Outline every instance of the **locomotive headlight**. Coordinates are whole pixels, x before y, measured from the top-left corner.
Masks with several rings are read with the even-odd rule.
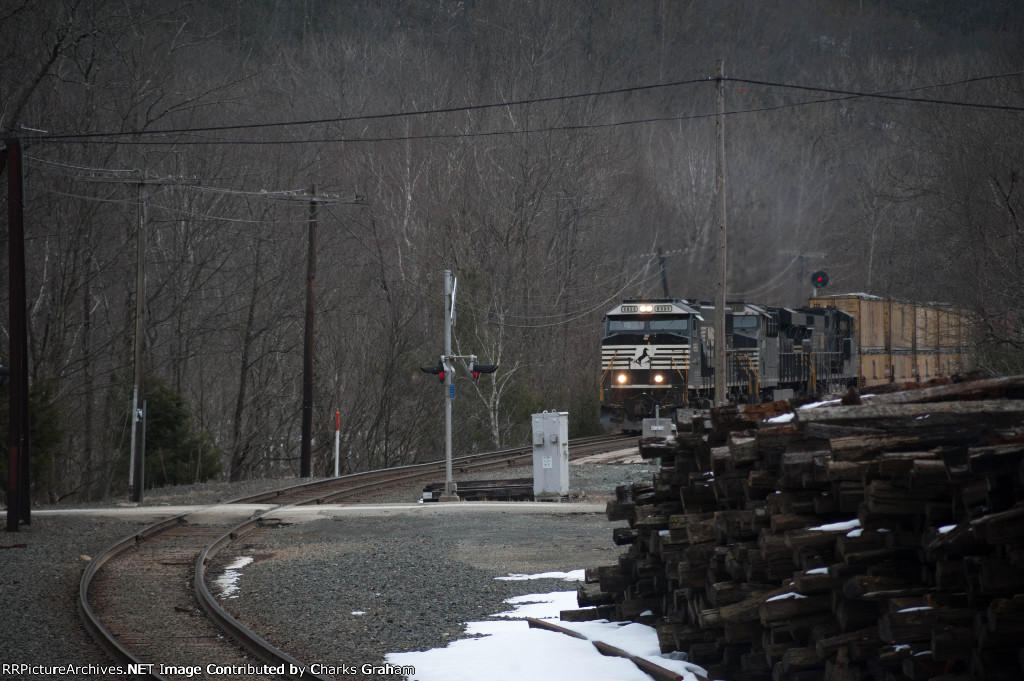
[[[652,312],[653,310],[653,305],[649,305],[645,304],[646,305],[640,305],[639,307],[639,311],[642,312]]]
[[[625,384],[627,381],[627,375],[623,373],[617,376],[617,382],[620,384]]]
[[[655,383],[661,384],[664,380],[664,377],[660,374],[656,374],[655,376],[654,374],[654,379]]]

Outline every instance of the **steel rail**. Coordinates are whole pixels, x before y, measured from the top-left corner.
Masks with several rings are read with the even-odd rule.
[[[342,476],[349,482],[387,472],[401,472],[398,476],[390,476],[385,483],[373,482],[326,491],[313,497],[277,507],[240,523],[226,532],[204,549],[196,561],[194,584],[202,606],[207,613],[219,626],[244,647],[258,657],[274,665],[286,665],[288,678],[313,678],[322,681],[333,681],[330,677],[312,674],[306,665],[267,642],[239,621],[222,607],[206,585],[205,568],[220,551],[235,541],[256,530],[269,515],[278,513],[281,509],[310,503],[325,503],[344,496],[351,496],[385,486],[392,486],[433,475],[438,464],[443,465],[443,461]],[[523,449],[532,455],[532,446],[460,458],[469,461],[474,461],[476,466],[498,465],[498,462],[523,456]],[[339,479],[338,478],[293,486],[290,490],[303,489],[312,492],[314,487],[324,487]],[[622,435],[609,438],[593,438],[585,443],[589,446],[622,440]],[[492,459],[482,462],[478,459]]]
[[[101,620],[89,603],[89,586],[103,565],[119,555],[169,530],[187,523],[186,517],[195,512],[223,505],[260,502],[268,494],[258,494],[191,510],[151,524],[139,531],[120,540],[95,557],[84,570],[78,593],[78,611],[85,627],[104,651],[116,662],[138,666],[140,677],[157,681],[171,681],[166,677],[151,670],[145,662],[122,643]],[[319,499],[314,489],[307,489],[312,495],[295,503],[278,505],[254,519],[244,522],[233,528],[205,548],[197,559],[195,588],[201,604],[214,621],[229,633],[236,642],[269,664],[293,664],[305,671],[307,667],[263,639],[233,618],[216,603],[205,584],[199,577],[203,574],[202,564],[210,554],[210,547],[217,544],[217,550],[252,530],[263,516],[289,506],[313,502]],[[382,482],[372,482],[327,492],[331,496],[367,492],[382,486]],[[285,488],[291,490],[321,486],[338,479],[329,479]],[[381,471],[370,471],[345,476],[350,481],[373,476]],[[398,481],[434,473],[432,472],[404,476]],[[308,676],[326,681],[329,677]]]
[[[194,576],[194,585],[202,607],[209,617],[240,645],[265,662],[274,666],[285,665],[287,678],[309,678],[321,681],[335,681],[330,677],[311,673],[308,666],[278,648],[238,621],[219,604],[205,583],[205,566],[220,550],[255,530],[266,515],[287,507],[281,506],[238,524],[206,547],[200,554],[195,563]]]
[[[404,471],[423,470],[434,467],[443,472],[445,464],[444,460],[433,461],[349,474],[337,477],[325,478],[283,487],[279,489],[224,503],[259,503],[276,499],[284,495],[319,486],[329,486],[341,481],[359,477],[388,475]],[[504,465],[510,460],[532,456],[532,445],[527,445],[489,452],[462,456],[453,458],[453,467],[457,464],[460,472],[464,472],[470,469]],[[573,452],[573,445],[578,449],[619,442],[635,442],[637,437],[614,434],[578,438],[570,441],[570,459],[588,455],[590,452]]]
[[[84,570],[78,592],[78,611],[86,629],[109,656],[117,662],[139,666],[140,677],[160,681],[170,681],[165,677],[148,669],[147,664],[120,641],[99,618],[89,603],[89,587],[99,570],[113,558],[169,530],[187,523],[186,516],[201,510],[235,504],[283,501],[282,497],[300,497],[292,502],[275,504],[275,508],[268,510],[233,527],[204,548],[196,560],[194,587],[201,604],[208,616],[240,645],[268,664],[301,670],[299,677],[330,681],[330,677],[308,674],[309,667],[276,647],[239,622],[218,604],[205,583],[205,567],[217,553],[234,541],[257,529],[266,516],[288,507],[312,503],[324,503],[348,496],[353,496],[426,478],[443,469],[444,461],[430,462],[357,473],[288,486],[269,492],[244,497],[191,510],[151,524],[113,544],[94,558]],[[460,463],[459,470],[512,465],[518,460],[532,454],[532,446],[526,446],[454,458]],[[569,443],[579,449],[636,440],[621,435],[578,438]],[[588,455],[583,451],[576,457]]]
[[[181,514],[152,524],[112,545],[91,560],[85,569],[80,583],[78,597],[78,611],[85,627],[105,652],[116,662],[143,666],[143,661],[122,644],[103,623],[92,609],[88,597],[88,590],[93,578],[102,566],[121,553],[161,533],[184,523],[186,514]],[[146,670],[141,675],[145,678],[161,681],[167,681],[166,677]]]

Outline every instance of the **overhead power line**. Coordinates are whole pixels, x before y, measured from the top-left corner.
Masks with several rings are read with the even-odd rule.
[[[34,141],[42,141],[106,137],[149,136],[163,134],[185,134],[205,132],[219,132],[263,129],[294,126],[303,126],[334,123],[359,122],[416,116],[421,116],[468,112],[507,107],[546,103],[601,96],[630,93],[702,83],[709,79],[701,78],[666,83],[652,84],[583,93],[559,95],[510,101],[441,108],[351,116],[346,116],[276,122],[197,127],[165,130],[149,130],[129,132],[110,132],[50,134],[30,137]]]
[[[716,112],[678,116],[653,117],[603,123],[568,125],[519,130],[505,130],[366,137],[330,137],[277,140],[234,139],[230,138],[190,140],[152,140],[156,136],[235,132],[336,123],[365,122],[410,117],[431,116],[634,93],[716,82],[713,76],[692,79],[588,92],[452,107],[300,120],[125,132],[64,133],[26,136],[26,141],[58,143],[72,141],[80,143],[97,142],[126,137],[149,138],[128,140],[119,139],[120,144],[145,145],[197,145],[220,144],[245,145],[332,143],[375,143],[396,141],[437,139],[587,130],[658,122],[694,120],[716,116]],[[819,93],[838,96],[801,102],[726,111],[725,115],[739,115],[860,98],[1015,112],[1024,112],[1024,106],[1019,106],[910,96],[906,93],[933,90],[986,81],[1023,76],[1024,70],[899,89],[873,92],[731,77],[723,78],[725,82]]]
[[[1024,70],[1010,73],[972,78],[938,85],[922,86],[907,89],[876,92],[864,92],[834,88],[806,86],[748,79],[727,77],[722,80],[752,85],[840,95],[851,98],[868,98],[937,105],[1019,112],[1024,112],[1024,106],[1017,106],[975,102],[906,96],[898,93],[911,92],[967,84],[1008,77],[1024,75]]]

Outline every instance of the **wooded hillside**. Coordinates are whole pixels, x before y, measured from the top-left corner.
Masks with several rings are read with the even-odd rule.
[[[375,2],[237,0],[213,3],[178,0],[13,0],[0,7],[0,130],[25,144],[31,375],[34,393],[56,415],[38,427],[59,435],[38,454],[37,487],[53,497],[120,492],[126,479],[135,313],[135,248],[140,216],[146,232],[146,369],[153,382],[184,398],[197,451],[175,454],[197,478],[212,446],[231,479],[297,472],[307,226],[312,186],[318,195],[315,452],[318,473],[327,469],[335,410],[341,411],[344,468],[357,470],[441,457],[443,401],[437,381],[418,370],[442,352],[443,269],[458,275],[456,349],[502,367],[477,385],[460,375],[456,402],[457,450],[524,442],[530,412],[567,409],[574,434],[597,429],[598,348],[603,313],[624,296],[663,295],[658,253],[664,252],[670,296],[711,298],[715,268],[715,61],[724,59],[731,297],[787,307],[806,303],[810,271],[828,269],[830,290],[949,302],[977,311],[985,323],[979,365],[993,371],[1020,371],[1013,349],[1024,344],[1020,167],[1024,124],[1022,16],[1014,0],[972,4],[915,0],[798,0],[786,3],[388,0]],[[7,339],[6,299],[0,327]]]

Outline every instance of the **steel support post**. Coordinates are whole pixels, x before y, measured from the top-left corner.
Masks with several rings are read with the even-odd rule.
[[[453,480],[452,467],[452,408],[454,384],[454,372],[448,368],[452,352],[451,346],[452,318],[454,304],[452,274],[450,270],[445,270],[445,348],[442,363],[445,367],[445,406],[446,440],[445,444],[446,460],[445,496],[450,498],[456,495],[456,487]]]
[[[9,236],[9,300],[10,310],[9,423],[7,531],[18,531],[19,523],[30,524],[30,509],[28,423],[27,310],[26,306],[23,161],[21,140],[9,137],[6,141],[7,157]]]

